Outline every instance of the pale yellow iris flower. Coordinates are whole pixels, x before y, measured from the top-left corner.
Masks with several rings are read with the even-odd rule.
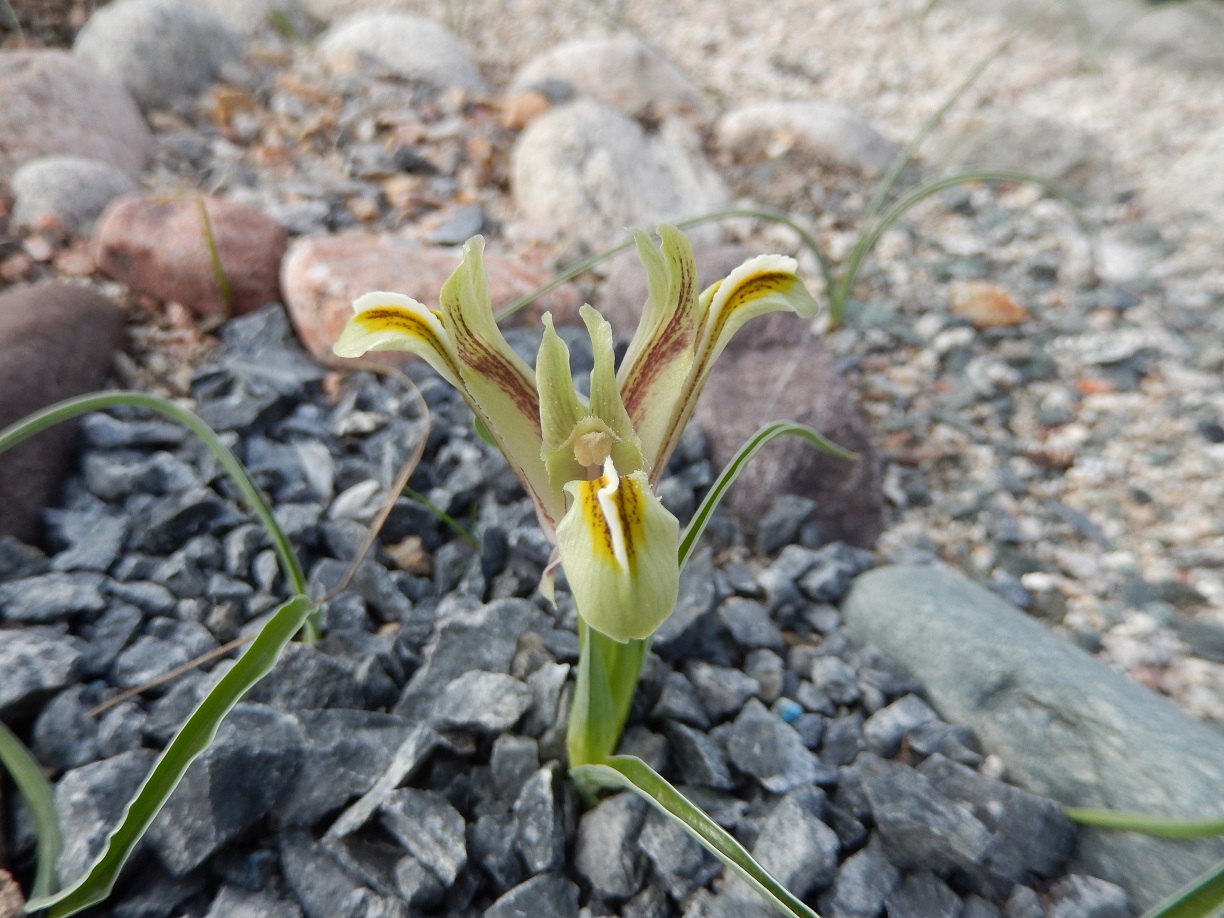
[[[712,365],[736,330],[751,317],[786,308],[809,318],[818,307],[796,275],[796,261],[780,254],[755,257],[698,295],[694,259],[689,241],[676,227],[660,227],[660,249],[644,231],[632,230],[648,279],[648,297],[638,329],[617,373],[610,325],[589,305],[580,310],[595,353],[588,400],[575,390],[567,350],[548,314],[534,372],[509,346],[497,326],[490,303],[479,235],[465,243],[461,264],[442,289],[440,309],[432,309],[402,294],[379,292],[363,295],[334,349],[341,357],[356,357],[373,350],[402,350],[420,355],[459,391],[485,430],[507,458],[534,503],[543,531],[555,544],[580,615],[588,625],[618,642],[648,638],[674,609],[678,593],[678,521],[660,502],[653,490],[691,414]]]

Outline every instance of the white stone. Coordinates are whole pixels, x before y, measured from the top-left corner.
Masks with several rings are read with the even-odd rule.
[[[521,134],[512,153],[512,189],[518,211],[536,235],[549,240],[564,237],[573,244],[594,247],[622,238],[623,226],[643,226],[651,228],[662,222],[674,222],[725,207],[729,198],[722,180],[705,161],[691,136],[686,136],[675,122],[649,137],[636,122],[594,101],[579,100],[545,113],[533,121]]]
[[[533,58],[517,74],[506,92],[506,96],[533,89],[549,92],[556,85],[564,86],[574,96],[591,98],[629,116],[687,114],[703,117],[710,115],[711,105],[702,92],[674,63],[661,57],[633,36],[622,35],[604,38],[579,39],[558,45]]]
[[[310,18],[300,0],[189,0],[194,4],[212,11],[230,28],[243,37],[251,37],[288,27],[295,37],[302,37],[310,34]]]
[[[464,44],[445,27],[429,19],[404,13],[387,13],[357,14],[334,25],[319,39],[319,50],[332,66],[341,66],[354,56],[368,58],[397,76],[443,88],[456,87],[472,92],[483,92],[487,88]]]

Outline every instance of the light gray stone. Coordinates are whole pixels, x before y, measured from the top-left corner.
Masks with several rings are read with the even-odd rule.
[[[561,873],[550,873],[533,877],[510,890],[494,902],[484,914],[484,918],[571,918],[578,913],[579,890],[575,884]]]
[[[145,777],[155,758],[153,750],[137,749],[66,772],[55,786],[55,810],[64,842],[58,865],[61,876],[74,878],[80,876],[103,847],[108,833],[118,821],[129,800]]]
[[[237,37],[215,13],[182,0],[118,0],[98,10],[78,33],[73,49],[76,55],[123,84],[143,110],[165,107],[178,100],[189,97],[210,83],[221,65],[238,54],[240,47]]]
[[[472,59],[460,40],[444,26],[423,17],[394,12],[372,12],[354,15],[332,26],[319,40],[320,53],[334,66],[341,65],[348,59],[364,57],[404,79],[427,83],[440,88],[456,87],[477,93],[484,91],[485,85]]]
[[[13,173],[12,187],[15,198],[13,216],[20,223],[31,224],[48,217],[56,218],[62,226],[72,229],[86,228],[98,217],[109,202],[118,196],[137,192],[140,186],[127,172],[112,164],[95,159],[72,155],[58,155],[31,160]]]
[[[591,885],[594,892],[604,899],[623,900],[633,895],[642,887],[642,872],[638,859],[637,837],[642,825],[647,804],[632,793],[622,793],[605,800],[584,815],[578,825],[574,857],[575,869]]]
[[[194,4],[208,9],[224,22],[228,28],[244,38],[255,37],[270,31],[288,33],[297,38],[309,37],[312,30],[311,19],[300,0],[189,0]]]
[[[0,642],[0,671],[5,675],[0,681],[0,715],[7,716],[24,712],[53,692],[70,684],[78,676],[82,657],[81,643],[76,639],[44,628],[29,628],[3,632],[3,638]]]
[[[1224,736],[1180,711],[1175,705],[1113,671],[988,591],[944,570],[899,564],[860,576],[842,607],[848,628],[861,641],[873,643],[909,671],[924,687],[928,698],[945,719],[973,727],[985,750],[997,754],[1006,765],[1010,778],[1026,789],[1068,805],[1113,808],[1191,820],[1219,809],[1219,788],[1224,785]],[[1135,834],[1083,829],[1072,865],[1124,887],[1133,904],[1144,910],[1224,858],[1224,840],[1204,840],[1194,846]]]
[[[564,239],[575,248],[600,246],[619,236],[621,226],[653,226],[711,212],[727,205],[728,193],[720,177],[703,158],[694,135],[678,122],[665,122],[657,134],[647,135],[637,122],[592,100],[580,99],[540,115],[520,135],[512,152],[511,183],[516,206],[532,234],[547,240]]]
[[[727,752],[729,761],[743,772],[752,776],[767,790],[776,794],[781,794],[803,785],[809,785],[819,777],[821,772],[816,758],[803,744],[801,737],[793,728],[756,699],[750,699],[733,724],[727,736]]]
[[[566,839],[562,807],[558,795],[556,771],[552,766],[538,770],[524,785],[513,806],[516,828],[517,848],[529,873],[538,874],[560,869],[564,866]]]
[[[837,835],[822,819],[827,802],[824,793],[809,785],[796,788],[785,795],[766,819],[752,848],[753,858],[794,895],[806,899],[812,892],[826,888],[837,876],[840,845]],[[757,893],[737,877],[733,885],[736,897],[754,903],[761,901]]]
[[[627,34],[606,37],[582,38],[558,44],[528,61],[514,78],[506,92],[507,97],[529,90],[543,91],[551,97],[561,88],[572,96],[587,96],[630,117],[651,116],[656,118],[674,114],[707,116],[712,107],[699,88],[673,63],[661,57],[635,37]]]
[[[444,887],[451,886],[467,862],[467,855],[464,819],[442,795],[436,792],[406,788],[393,791],[383,803],[380,809],[382,823],[397,841],[402,845],[422,864],[429,869]]]
[[[441,730],[462,729],[490,735],[509,729],[519,720],[531,705],[533,692],[525,683],[508,675],[477,670],[463,674],[449,683],[434,703],[431,720],[434,727]]]

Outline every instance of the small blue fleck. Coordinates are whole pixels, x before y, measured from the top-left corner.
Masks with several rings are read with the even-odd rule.
[[[794,722],[803,712],[803,707],[794,701],[786,698],[780,698],[774,706],[776,714],[784,721],[789,724]]]

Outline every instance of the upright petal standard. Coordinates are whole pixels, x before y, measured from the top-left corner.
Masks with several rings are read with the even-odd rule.
[[[735,331],[752,317],[784,308],[810,318],[818,307],[795,273],[795,260],[773,254],[751,259],[699,295],[692,247],[678,228],[660,227],[660,248],[641,230],[632,231],[648,280],[648,300],[620,370],[616,371],[611,326],[589,305],[581,311],[595,354],[589,398],[575,389],[567,349],[548,316],[534,371],[508,346],[493,317],[482,259],[483,240],[476,236],[465,245],[460,265],[442,290],[440,308],[435,311],[400,293],[370,293],[355,301],[355,314],[334,347],[338,355],[353,358],[372,350],[401,350],[418,354],[456,387],[510,463],[535,504],[543,530],[555,545],[584,623],[618,643],[648,638],[673,610],[677,599],[679,524],[653,491],[714,363]]]

